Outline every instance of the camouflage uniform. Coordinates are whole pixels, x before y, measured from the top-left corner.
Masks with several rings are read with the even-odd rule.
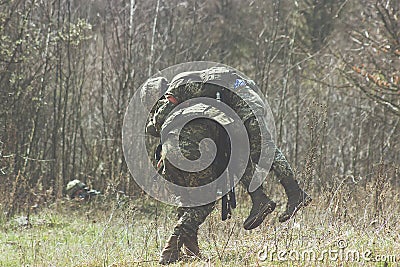
[[[179,139],[179,149],[183,156],[192,161],[196,160],[200,157],[199,142],[205,138],[215,139],[214,131],[210,131],[210,127],[218,127],[215,122],[207,119],[196,119],[186,124],[180,132]],[[178,223],[174,226],[173,234],[180,236],[196,236],[200,225],[201,225],[214,208],[214,202],[206,205],[195,207],[178,207]],[[217,175],[214,163],[205,169],[198,172],[186,172],[177,168],[167,160],[165,160],[165,179],[178,185],[186,187],[198,187],[210,183],[216,179]],[[166,150],[168,154],[174,153],[168,146],[168,139],[163,145],[163,150]],[[179,196],[182,198],[190,198],[190,196]]]
[[[215,98],[217,92],[220,92],[224,103],[230,106],[243,121],[249,135],[250,147],[250,156],[251,160],[245,171],[245,173],[241,179],[241,183],[248,189],[257,163],[259,162],[262,144],[260,125],[255,116],[256,115],[264,116],[265,112],[264,103],[255,91],[253,82],[245,79],[229,69],[222,67],[216,67],[207,70],[194,72],[184,72],[174,77],[165,94],[167,99],[163,99],[157,103],[159,108],[155,112],[152,122],[157,132],[159,132],[163,123],[177,103],[181,103],[194,98],[203,97]],[[268,135],[264,140],[264,145],[275,151],[274,160],[271,168],[279,179],[287,176],[294,176],[292,169],[281,151],[272,142]],[[252,103],[251,108],[244,99]],[[168,99],[174,98],[174,101],[168,101]],[[225,89],[230,88],[231,90]]]
[[[249,136],[250,156],[245,172],[240,181],[248,189],[261,154],[262,141],[274,152],[275,157],[271,168],[284,186],[289,198],[290,190],[296,193],[300,192],[302,196],[306,194],[298,188],[297,181],[294,186],[294,174],[288,162],[280,150],[276,147],[271,138],[261,138],[261,132],[260,127],[266,127],[266,123],[257,121],[256,115],[264,116],[265,109],[264,104],[253,88],[254,82],[246,80],[228,69],[216,67],[202,71],[181,73],[174,78],[165,94],[165,99],[161,99],[156,103],[157,109],[149,120],[148,129],[157,135],[161,132],[163,125],[176,105],[191,99],[202,97],[215,98],[218,91],[221,95],[223,102],[231,107],[241,119],[245,126]],[[197,245],[197,233],[199,226],[206,218],[214,207],[214,202],[207,205],[191,208],[179,208],[179,223],[174,227],[174,232],[163,251],[159,263],[169,263],[178,259],[179,250],[182,243],[195,239]],[[216,133],[209,130],[212,123],[210,120],[199,119],[190,122],[182,129],[179,144],[182,154],[191,161],[199,157],[198,143],[203,139],[208,137],[214,140],[219,137],[212,135]],[[182,186],[198,186],[210,182],[218,176],[214,165],[198,173],[186,173],[177,169],[166,161],[165,166],[166,179]],[[250,194],[252,198],[253,206],[249,216],[244,223],[244,228],[250,230],[261,224],[267,214],[271,213],[275,208],[276,204],[267,197],[262,191],[262,185],[257,190]],[[289,219],[303,202],[297,197],[294,204],[288,205],[281,222]],[[172,255],[173,261],[167,259]],[[248,103],[252,103],[251,108]],[[171,245],[176,242],[175,246]]]
[[[179,253],[179,246],[183,245],[186,255],[198,255],[199,251],[198,249],[197,236],[199,227],[214,208],[215,201],[208,204],[194,207],[179,207],[177,211],[178,221],[174,228],[171,236],[177,240],[167,242],[167,247],[172,245],[172,253],[170,256],[165,258],[166,263],[174,261]],[[200,157],[199,143],[205,138],[209,138],[215,140],[216,129],[221,127],[218,123],[209,119],[195,119],[186,124],[180,132],[175,132],[173,128],[168,133],[168,137],[164,142],[162,146],[162,151],[168,151],[169,157],[173,153],[180,152],[187,159],[193,161]],[[198,172],[186,172],[177,168],[166,159],[164,162],[164,170],[163,175],[165,179],[177,185],[188,187],[198,187],[212,182],[219,174],[215,162],[205,169]],[[160,99],[151,109],[148,118],[146,133],[160,138],[161,126],[156,132],[154,126],[160,120],[156,113],[160,111],[160,106],[164,106],[163,111],[166,111],[165,106],[169,101],[165,99]],[[179,134],[179,148],[174,150],[170,145],[168,138]],[[172,124],[171,120],[167,120],[165,115],[162,125],[164,130]],[[171,119],[173,114],[169,114],[174,107],[173,105],[168,105],[169,110],[166,113]],[[191,197],[186,195],[180,195],[181,200],[188,199]],[[147,141],[147,149],[151,147]],[[217,149],[217,153],[221,153],[221,149]],[[176,248],[171,244],[176,243]]]
[[[154,123],[153,119],[154,117],[154,113],[165,104],[165,99],[163,96],[168,87],[168,80],[163,77],[158,77],[154,78],[150,78],[142,85],[140,93],[141,102],[147,111],[149,111],[147,123],[148,121],[148,126],[146,130],[150,130],[148,134],[153,136],[158,137],[158,133],[153,130],[155,129],[151,127]],[[153,105],[152,105],[155,99],[159,100]]]
[[[192,120],[183,126],[180,131],[173,128],[167,130],[172,123],[175,114],[179,117],[181,111],[190,112],[191,106],[171,115],[163,125],[163,130],[167,132],[167,137],[162,146],[162,152],[174,157],[173,153],[180,153],[190,161],[194,161],[200,158],[201,154],[199,148],[200,142],[205,138],[211,138],[216,144],[216,132],[222,132],[219,134],[224,134],[221,125],[212,120],[204,118],[200,118]],[[178,221],[160,259],[160,263],[165,264],[178,260],[181,245],[183,246],[186,254],[198,256],[199,252],[197,237],[199,227],[213,210],[215,202],[213,201],[209,204],[193,207],[178,207]],[[165,158],[164,175],[165,179],[177,185],[187,187],[197,187],[208,184],[214,181],[220,174],[216,161],[201,171],[193,172],[189,172],[183,171],[173,165]],[[170,140],[172,137],[179,138],[179,147],[172,147]],[[192,197],[189,195],[180,195],[181,201],[187,201]],[[223,148],[218,147],[216,158],[220,157],[219,153],[223,153]],[[206,142],[203,153],[210,149]]]

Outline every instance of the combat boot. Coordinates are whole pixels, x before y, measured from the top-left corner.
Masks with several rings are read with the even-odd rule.
[[[197,233],[191,236],[189,235],[182,236],[183,246],[183,250],[185,254],[186,255],[190,257],[200,257],[200,249],[199,249]]]
[[[300,188],[297,181],[290,177],[283,179],[280,181],[284,188],[287,195],[288,201],[286,206],[286,210],[279,216],[279,222],[284,222],[288,220],[296,214],[299,209],[308,205],[312,200],[312,198]]]
[[[251,193],[250,192],[251,199],[253,204],[251,209],[250,214],[246,220],[245,219],[244,226],[243,224],[245,230],[249,230],[253,229],[257,227],[261,224],[268,214],[272,213],[276,207],[276,203],[271,200],[266,196],[262,190],[262,188],[258,188],[258,189]]]
[[[164,248],[161,254],[159,261],[160,264],[165,265],[178,261],[180,256],[180,250],[182,246],[182,241],[178,235],[172,234],[169,239]]]

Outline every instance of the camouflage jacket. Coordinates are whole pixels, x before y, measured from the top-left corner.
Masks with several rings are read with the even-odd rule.
[[[214,139],[216,138],[215,133],[216,127],[215,121],[219,125],[225,127],[229,125],[234,125],[234,118],[232,118],[219,109],[209,105],[206,103],[199,103],[177,110],[171,113],[163,124],[161,132],[162,132],[165,139],[162,144],[166,145],[171,144],[171,139],[179,140],[179,146],[169,146],[168,152],[175,151],[186,150],[186,154],[182,153],[189,159],[194,156],[193,161],[200,155],[199,146],[200,141],[207,137]]]
[[[155,111],[151,121],[152,132],[160,133],[162,126],[169,114],[177,104],[199,97],[206,97],[215,98],[218,91],[221,95],[222,101],[233,109],[243,121],[255,115],[265,115],[265,105],[263,101],[257,93],[255,89],[255,85],[253,81],[244,79],[235,72],[224,67],[214,67],[202,71],[184,72],[176,75],[170,84],[165,94],[165,99],[160,99],[156,106],[159,108]]]
[[[169,105],[169,101],[163,97],[163,98],[159,99],[155,105],[152,108],[148,115],[146,123],[146,133],[152,136],[156,137],[160,137],[160,129],[157,130],[155,127],[157,118],[159,120],[160,116],[159,112],[162,110],[167,116],[171,110],[172,112],[172,110],[174,106],[173,105]],[[167,107],[169,108],[168,113],[167,112]],[[162,119],[165,120],[166,117]]]

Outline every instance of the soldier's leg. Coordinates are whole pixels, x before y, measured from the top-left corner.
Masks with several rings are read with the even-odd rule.
[[[164,265],[178,261],[180,256],[180,251],[183,244],[183,240],[180,235],[175,234],[175,230],[170,236],[163,249],[160,256],[159,263]],[[164,163],[165,165],[165,169],[164,178],[168,181],[173,183],[177,185],[184,186],[186,185],[184,177],[185,173],[176,168],[166,159]],[[185,208],[181,207],[177,207],[177,217],[178,221],[181,219],[185,212]],[[181,198],[186,196],[179,195],[181,196],[172,196]]]
[[[256,163],[260,159],[261,145],[261,139],[259,127],[257,122],[254,117],[246,121],[245,126],[248,132],[250,144],[250,158],[244,174],[240,181],[249,193],[252,201],[252,207],[249,215],[245,221],[243,226],[246,230],[250,230],[256,228],[261,224],[268,214],[272,213],[277,204],[267,197],[263,190],[263,186],[261,184],[254,192],[249,192],[249,186],[256,168]]]
[[[174,228],[173,232],[163,250],[160,257],[160,264],[167,264],[179,260],[179,256],[182,245],[186,254],[195,256],[199,256],[198,238],[197,236],[199,227],[211,212],[214,206],[214,202],[206,205],[195,207],[182,207],[178,208],[178,214],[179,218],[178,222]],[[198,144],[202,138],[207,137],[207,129],[198,123],[192,121],[181,132],[180,146],[179,148],[183,155],[190,160],[194,160],[199,153],[199,148]],[[166,172],[172,176],[169,179],[173,180],[176,184],[187,187],[195,187],[209,183],[215,179],[212,166],[195,173],[184,172],[177,169],[166,160]],[[190,201],[191,196],[182,191],[181,201]],[[166,150],[172,153],[171,150]]]
[[[215,205],[215,202],[208,204],[203,206],[197,207],[184,208],[184,212],[174,229],[174,234],[179,234],[182,239],[184,247],[184,252],[188,255],[194,256],[198,256],[200,251],[199,252],[198,239],[198,234],[199,226],[204,222],[207,217],[212,211]]]
[[[249,192],[252,202],[252,207],[249,215],[244,222],[243,226],[245,230],[250,230],[255,228],[259,226],[263,222],[267,215],[273,212],[277,204],[273,201],[264,193],[262,185],[260,185],[255,191]],[[241,180],[241,182],[247,190],[248,190],[253,174],[255,166],[256,165],[250,162]]]
[[[294,178],[294,173],[288,162],[285,157],[282,153],[279,148],[276,148],[274,161],[271,168],[274,172],[277,177],[284,188],[286,194],[288,199],[285,211],[279,216],[279,221],[282,222],[286,221],[295,215],[295,214],[300,208],[308,205],[312,200],[310,196],[301,189],[298,183]]]
[[[173,233],[170,237],[163,250],[160,257],[159,264],[167,264],[175,262],[179,260],[180,256],[180,249],[184,244],[184,250],[187,255],[192,256],[199,256],[200,253],[198,243],[198,230],[200,225],[205,221],[206,217],[210,214],[214,207],[214,202],[212,203],[198,207],[193,207],[181,208],[183,213],[178,222],[174,228]]]
[[[268,149],[275,149],[274,156],[271,168],[285,190],[288,200],[286,210],[279,217],[279,221],[283,222],[291,218],[296,213],[298,209],[309,204],[311,199],[299,186],[297,181],[294,178],[294,173],[288,162],[280,150],[273,144],[268,136],[261,140],[261,132],[259,128],[259,124],[255,117],[250,117],[245,123],[246,128],[250,137],[251,159],[254,162],[259,162],[262,145],[263,145]]]
[[[245,174],[246,174],[242,179],[242,185],[249,187],[255,171],[257,167],[258,168],[268,170],[271,168],[271,165],[264,166],[260,166],[261,149],[265,149],[268,150],[263,153],[263,157],[270,157],[270,164],[275,155],[275,145],[269,135],[262,138],[259,123],[255,117],[251,117],[245,121],[245,126],[249,137],[250,153],[250,167],[248,164]],[[263,159],[262,162],[263,164],[267,164],[268,160]],[[263,188],[261,183],[260,189]],[[248,190],[250,188],[245,188]]]

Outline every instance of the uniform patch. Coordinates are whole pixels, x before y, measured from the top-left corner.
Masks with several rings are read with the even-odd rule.
[[[242,79],[236,79],[234,86],[234,90],[235,89],[242,86],[246,86],[246,81]]]

